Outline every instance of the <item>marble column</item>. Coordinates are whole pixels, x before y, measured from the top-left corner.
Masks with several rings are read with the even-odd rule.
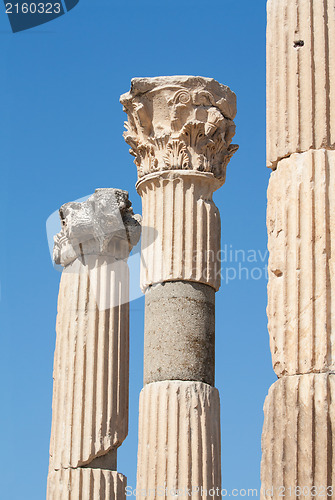
[[[137,487],[139,499],[144,493],[152,498],[172,498],[185,493],[195,499],[210,496],[221,499],[220,418],[220,406],[218,390],[214,387],[215,331],[215,292],[220,288],[220,215],[212,199],[213,192],[222,186],[225,180],[226,168],[238,146],[231,144],[235,131],[236,97],[230,89],[212,79],[192,76],[173,76],[175,77],[133,78],[130,91],[120,97],[128,118],[124,136],[134,156],[138,172],[137,190],[142,198],[143,215],[141,285],[145,298],[144,386],[140,398]]]
[[[63,205],[60,210],[62,230],[55,238],[54,261],[63,266],[59,293],[55,351],[52,426],[50,448],[50,462],[47,493],[48,500],[68,500],[72,499],[89,500],[121,500],[125,498],[126,477],[117,472],[117,449],[127,436],[128,428],[129,331],[129,273],[127,261],[130,251],[140,238],[140,217],[134,214],[126,191],[115,189],[99,189],[83,203],[74,202]]]
[[[335,234],[335,8],[335,0],[268,0],[267,55],[267,162],[272,171],[268,191],[268,210],[267,217],[269,253],[268,320],[273,366],[279,380],[271,387],[264,406],[265,417],[262,441],[263,456],[261,469],[263,498],[297,497],[312,498],[323,496],[332,498],[335,485],[335,428],[334,389],[335,345],[333,329],[335,318],[334,242]]]

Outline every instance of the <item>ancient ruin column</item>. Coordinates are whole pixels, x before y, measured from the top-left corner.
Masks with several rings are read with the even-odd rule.
[[[335,497],[335,415],[335,323],[335,277],[334,258],[335,222],[335,0],[268,0],[267,55],[267,162],[273,170],[269,183],[267,224],[269,243],[268,322],[273,365],[279,380],[271,387],[264,406],[265,417],[262,441],[263,456],[261,469],[263,498],[298,497],[310,498],[322,496]]]
[[[87,201],[80,203],[67,203],[60,208],[62,230],[55,238],[54,261],[64,267],[61,279],[58,306],[56,346],[54,364],[54,380],[52,425],[47,500],[121,500],[125,498],[126,477],[117,472],[117,449],[127,436],[128,428],[129,331],[128,297],[129,280],[127,258],[132,247],[140,238],[140,217],[133,214],[127,191],[115,189],[98,189]]]
[[[230,144],[235,132],[236,97],[229,89],[212,79],[192,76],[133,78],[130,92],[120,98],[128,117],[124,139],[130,145],[138,170],[137,192],[142,196],[143,220],[141,284],[145,299],[144,387],[140,396],[137,490],[139,499],[145,494],[150,498],[175,498],[184,494],[196,499],[210,496],[221,499],[220,420],[219,394],[214,385],[215,327],[215,293],[220,287],[220,218],[218,210],[212,200],[212,193],[224,184],[227,164],[238,146]]]

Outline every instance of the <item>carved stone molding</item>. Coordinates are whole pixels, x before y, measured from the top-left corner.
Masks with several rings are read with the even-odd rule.
[[[56,264],[66,266],[78,258],[83,258],[88,255],[112,255],[116,258],[122,259],[126,258],[134,245],[138,242],[140,235],[140,225],[141,217],[133,213],[132,205],[128,198],[128,192],[118,189],[98,189],[85,202],[72,202],[64,204],[59,210],[62,227],[61,231],[54,237],[54,248],[53,257]]]
[[[236,114],[236,96],[229,88],[210,78],[190,76],[169,76],[152,78],[136,78],[132,80],[131,89],[128,93],[122,95],[120,99],[128,116],[128,122],[125,122],[126,131],[123,136],[131,148],[130,153],[134,156],[139,178],[151,173],[167,170],[190,170],[213,173],[222,185],[225,181],[226,167],[239,146],[231,144],[235,131],[234,118]]]

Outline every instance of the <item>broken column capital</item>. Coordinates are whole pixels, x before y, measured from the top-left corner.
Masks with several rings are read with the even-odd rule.
[[[135,157],[139,180],[145,176],[157,172],[176,170],[190,170],[211,173],[219,182],[218,187],[224,183],[227,165],[239,146],[231,144],[235,131],[234,118],[236,114],[236,96],[230,89],[211,78],[192,76],[168,76],[152,78],[133,78],[129,92],[122,95],[120,99],[128,116],[124,138],[131,147],[130,153]]]
[[[54,249],[53,256],[55,263],[65,267],[77,258],[83,258],[88,255],[112,255],[116,258],[122,259],[127,258],[133,246],[137,244],[140,237],[140,225],[141,217],[133,213],[132,205],[128,197],[128,192],[118,189],[98,189],[85,202],[72,202],[64,204],[59,211],[62,227],[61,231],[54,237]]]

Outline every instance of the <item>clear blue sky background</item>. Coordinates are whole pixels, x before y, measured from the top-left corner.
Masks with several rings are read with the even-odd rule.
[[[2,4],[0,11],[0,90],[1,220],[2,224],[1,265],[1,411],[0,500],[43,500],[45,496],[51,419],[52,375],[57,297],[60,274],[51,266],[45,228],[46,219],[64,203],[92,193],[96,187],[118,187],[128,190],[136,212],[141,212],[140,199],[135,190],[136,170],[122,137],[124,116],[118,96],[129,89],[131,77],[182,74],[189,74],[213,77],[236,92],[238,100],[237,132],[235,140],[241,147],[229,165],[226,185],[214,196],[221,213],[223,248],[266,251],[266,192],[269,174],[265,164],[265,0],[147,1],[80,0],[79,4],[68,14],[40,27],[13,35]],[[224,284],[217,295],[216,340],[216,384],[221,394],[222,454],[223,487],[229,488],[259,488],[260,448],[264,398],[275,377],[271,367],[266,314],[266,280],[264,270],[261,279],[236,279]],[[142,386],[142,369],[144,302],[141,298],[131,303],[130,429],[128,438],[119,451],[118,470],[128,476],[128,485],[135,486],[137,438],[138,396]],[[250,269],[265,266],[259,257],[258,262],[244,265]],[[239,261],[224,263],[224,274],[227,266],[238,269]]]

